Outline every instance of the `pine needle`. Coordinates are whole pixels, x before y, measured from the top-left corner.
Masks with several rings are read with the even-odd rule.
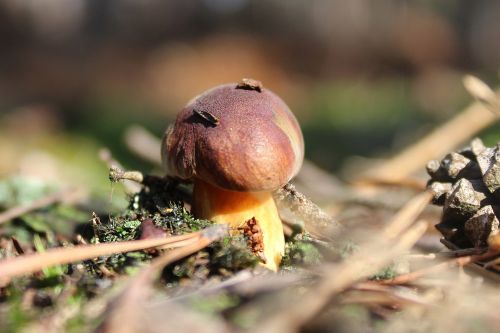
[[[468,140],[480,131],[488,127],[498,120],[498,116],[490,112],[483,102],[476,101],[467,107],[453,118],[430,133],[414,144],[408,147],[398,154],[376,167],[369,170],[358,179],[361,183],[376,180],[380,182],[395,183],[406,179],[416,171],[424,168],[425,164],[430,160],[440,158],[460,144]],[[473,91],[477,92],[481,96],[489,96],[484,87],[473,79],[474,85]],[[470,84],[471,80],[466,81]]]
[[[172,248],[186,246],[199,240],[204,231],[189,234],[164,238],[128,241],[109,243],[102,243],[91,245],[83,245],[72,247],[63,247],[50,249],[43,253],[34,253],[6,259],[0,261],[0,282],[8,282],[11,278],[40,271],[41,269],[57,265],[66,264],[73,262],[90,259],[95,257],[140,250],[162,246]],[[213,228],[220,226],[214,226]]]

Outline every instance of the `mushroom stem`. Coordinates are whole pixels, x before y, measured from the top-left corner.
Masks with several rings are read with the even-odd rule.
[[[279,217],[277,208],[270,192],[237,192],[221,189],[196,178],[193,191],[193,214],[198,217],[215,221],[217,223],[225,223],[229,224],[232,234],[238,233],[240,228],[244,227],[246,221],[255,218],[262,234],[263,256],[265,261],[264,266],[276,272],[283,256],[285,243],[282,223]]]

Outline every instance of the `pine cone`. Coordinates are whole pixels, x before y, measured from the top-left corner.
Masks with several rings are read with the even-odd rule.
[[[487,246],[487,240],[489,236],[498,232],[500,212],[500,142],[493,148],[486,148],[481,140],[477,138],[471,142],[470,146],[459,151],[448,154],[440,162],[435,160],[428,162],[427,171],[431,178],[428,183],[428,187],[434,192],[433,203],[443,207],[443,213],[440,223],[435,226],[443,235],[445,239],[460,248],[481,247]]]

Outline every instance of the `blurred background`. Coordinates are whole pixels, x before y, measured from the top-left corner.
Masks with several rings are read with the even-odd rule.
[[[307,158],[326,170],[340,174],[353,156],[378,157],[389,156],[453,116],[473,100],[464,90],[461,80],[465,73],[475,74],[493,86],[497,84],[500,65],[500,1],[401,1],[324,0],[314,1],[187,0],[181,1],[140,0],[3,0],[0,5],[0,178],[11,174],[34,176],[57,182],[69,181],[90,186],[94,191],[109,190],[106,166],[98,158],[98,149],[106,146],[125,167],[151,171],[151,166],[131,153],[124,144],[124,134],[131,125],[140,125],[159,137],[181,107],[192,97],[217,84],[237,81],[244,77],[255,78],[282,97],[298,117],[305,135]],[[489,144],[499,139],[500,128],[496,126],[480,135]]]

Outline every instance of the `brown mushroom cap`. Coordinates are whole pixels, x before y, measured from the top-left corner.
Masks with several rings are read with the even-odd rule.
[[[173,127],[168,128],[162,143],[162,159],[169,175],[185,179],[196,177],[221,188],[236,191],[267,191],[276,189],[287,183],[298,171],[303,163],[304,145],[302,134],[296,119],[287,106],[279,97],[270,91],[259,86],[232,83],[218,86],[205,92],[191,100],[180,112]]]

